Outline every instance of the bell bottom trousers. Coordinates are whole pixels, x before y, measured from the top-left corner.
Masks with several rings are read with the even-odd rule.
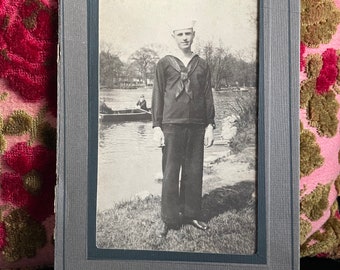
[[[161,210],[161,217],[164,223],[171,225],[175,225],[180,223],[182,217],[190,219],[199,219],[201,212],[202,190],[203,165],[204,151],[204,141],[205,127],[201,125],[164,124],[162,128],[164,135],[165,145],[162,150],[162,162],[163,178],[162,187]]]

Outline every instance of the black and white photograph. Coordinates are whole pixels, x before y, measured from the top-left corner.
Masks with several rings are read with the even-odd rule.
[[[161,251],[195,253],[251,255],[257,253],[258,209],[257,187],[258,183],[258,98],[259,94],[258,75],[259,8],[257,0],[99,0],[98,101],[98,148],[96,214],[96,248],[104,249]]]

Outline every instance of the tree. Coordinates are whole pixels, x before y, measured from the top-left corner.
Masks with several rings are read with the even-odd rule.
[[[158,54],[152,49],[147,47],[143,47],[133,53],[130,57],[131,63],[138,71],[142,79],[144,82],[146,86],[148,82],[148,79],[152,79],[153,74],[155,69],[156,63],[159,58]]]
[[[236,71],[237,60],[236,59],[232,54],[229,53],[225,55],[223,59],[223,71],[222,78],[225,84],[228,86],[234,85],[237,80]]]
[[[214,49],[213,44],[210,42],[207,43],[207,44],[203,46],[202,51],[202,57],[205,59],[209,66],[212,71],[214,67],[214,65],[213,59]]]
[[[221,85],[224,78],[225,68],[225,66],[223,62],[224,58],[227,53],[228,50],[226,49],[221,45],[218,47],[214,47],[212,43],[213,42],[209,42],[203,46],[200,53],[202,56],[207,62],[210,68],[211,72],[211,77],[212,85],[216,90],[220,90]]]
[[[118,86],[120,82],[123,65],[122,61],[120,60],[118,56],[113,54],[108,50],[109,51],[101,51],[100,54],[100,84],[112,88]]]
[[[213,66],[213,77],[212,75],[213,84],[216,90],[220,90],[221,86],[222,86],[222,82],[224,78],[223,74],[226,72],[224,63],[223,62],[224,59],[226,54],[227,54],[227,50],[225,49],[221,46],[220,46],[216,48],[215,49],[215,50],[213,58],[214,65]]]

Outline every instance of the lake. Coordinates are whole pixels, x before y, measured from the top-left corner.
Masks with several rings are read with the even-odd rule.
[[[98,138],[98,182],[97,208],[99,211],[111,208],[116,203],[123,200],[127,200],[138,194],[160,194],[161,190],[161,184],[156,179],[161,177],[161,149],[156,146],[153,140],[153,133],[151,120],[146,122],[99,123]],[[223,134],[222,124],[227,116],[231,114],[230,105],[235,103],[235,98],[243,93],[229,91],[213,92],[215,104],[216,116],[215,145],[205,151],[205,159],[208,160],[222,155],[228,150],[222,134]],[[149,108],[151,104],[152,89],[146,88],[141,89],[117,90],[101,90],[100,97],[105,99],[106,104],[113,109],[119,109],[134,108],[141,94],[144,94]]]

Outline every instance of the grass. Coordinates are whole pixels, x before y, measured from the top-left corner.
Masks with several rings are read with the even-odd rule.
[[[247,146],[256,144],[256,137],[257,129],[256,131],[257,119],[257,112],[258,108],[257,103],[256,91],[251,91],[244,93],[235,99],[235,104],[230,104],[231,111],[236,118],[234,125],[237,129],[235,136],[231,140],[229,144],[230,149],[235,153],[238,153],[245,149]]]
[[[254,254],[255,250],[256,222],[255,205],[252,195],[255,189],[254,181],[244,181],[231,186],[225,186],[214,189],[209,193],[203,196],[202,207],[203,220],[207,222],[209,227],[208,231],[202,231],[197,229],[190,225],[184,225],[178,230],[170,230],[166,238],[159,238],[155,235],[161,230],[162,224],[160,216],[160,197],[151,195],[143,199],[136,199],[119,203],[115,205],[112,209],[99,212],[97,216],[97,247],[102,248],[166,251],[196,252],[207,253],[238,254]]]
[[[202,218],[209,226],[208,231],[201,231],[190,225],[183,225],[179,230],[170,230],[166,238],[158,238],[157,233],[161,232],[162,224],[160,213],[160,196],[151,195],[143,199],[139,198],[115,204],[111,209],[97,213],[97,248],[140,250],[169,251],[229,254],[254,254],[256,250],[256,204],[253,195],[255,191],[255,180],[238,182],[234,185],[222,185],[219,176],[215,174],[213,167],[209,169],[205,168],[205,175],[210,175],[204,187],[210,191],[202,197]],[[257,106],[254,92],[241,95],[232,109],[236,117],[235,125],[237,129],[236,135],[232,139],[229,146],[234,155],[235,161],[248,164],[249,169],[256,169],[256,160],[254,156],[256,141],[256,117]],[[218,158],[213,164],[230,162],[230,156]]]

